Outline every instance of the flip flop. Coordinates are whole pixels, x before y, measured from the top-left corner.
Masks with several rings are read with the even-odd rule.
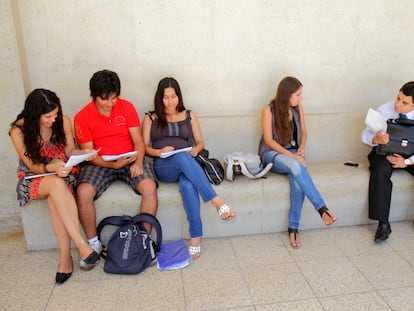
[[[318,210],[319,213],[321,217],[325,223],[326,225],[330,225],[334,223],[337,219],[328,209],[326,206],[324,206],[319,209]],[[326,216],[328,216],[328,221],[326,220]],[[325,219],[324,217],[325,214]]]
[[[296,249],[300,247],[301,247],[302,244],[300,238],[299,239],[298,229],[296,229],[288,228],[289,238],[290,243],[291,247]],[[294,241],[293,243],[290,239],[290,235],[293,234],[294,236]]]

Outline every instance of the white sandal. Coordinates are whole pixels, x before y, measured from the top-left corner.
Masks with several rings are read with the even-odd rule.
[[[222,221],[228,221],[234,218],[237,215],[231,215],[232,210],[231,209],[228,205],[224,204],[217,210],[217,211]],[[221,217],[223,216],[221,215],[225,213],[227,213],[230,215],[225,218]]]
[[[191,256],[193,258],[194,255],[198,255],[197,258],[200,256],[201,252],[201,245],[197,246],[189,246],[188,249]]]

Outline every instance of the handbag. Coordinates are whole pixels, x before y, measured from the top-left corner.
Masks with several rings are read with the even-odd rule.
[[[239,175],[243,175],[249,178],[255,179],[260,178],[264,178],[267,172],[269,172],[273,165],[272,163],[268,163],[265,168],[261,162],[260,157],[256,154],[245,152],[234,152],[227,155],[224,160],[226,168],[226,179],[230,181],[234,180],[235,176]]]
[[[218,159],[209,158],[209,151],[206,149],[202,149],[195,158],[195,159],[200,165],[203,169],[210,183],[215,185],[219,185],[224,179],[224,169],[221,163]],[[191,118],[190,114],[191,110],[186,110],[186,117],[188,128],[188,142],[189,146],[193,146],[193,139],[191,122]]]
[[[407,158],[414,154],[414,120],[407,119],[403,118],[404,119],[391,119],[387,120],[387,132],[389,135],[389,140],[388,144],[384,144],[378,145],[377,150],[377,154],[381,155],[398,154],[406,158]]]

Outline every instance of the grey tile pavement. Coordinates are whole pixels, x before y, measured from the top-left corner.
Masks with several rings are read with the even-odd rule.
[[[303,246],[299,249],[293,249],[289,246],[287,233],[244,236],[203,240],[201,257],[182,270],[170,271],[158,271],[154,265],[141,274],[132,276],[108,275],[103,270],[103,262],[92,271],[84,272],[75,265],[72,278],[62,285],[55,285],[54,280],[58,258],[57,250],[27,252],[21,228],[0,227],[0,310],[181,310],[185,311],[208,310],[250,311],[285,310],[414,310],[414,227],[411,221],[391,223],[393,232],[388,240],[381,244],[374,244],[373,239],[375,225],[344,227],[331,227],[324,229],[301,231]],[[77,252],[73,250],[74,263],[79,259]]]

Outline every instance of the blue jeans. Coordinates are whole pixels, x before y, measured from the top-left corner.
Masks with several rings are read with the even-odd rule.
[[[155,158],[154,169],[157,176],[161,181],[169,183],[174,183],[178,181],[181,196],[189,225],[189,232],[191,238],[203,236],[202,223],[200,213],[200,203],[199,194],[200,194],[204,202],[207,202],[217,196],[217,195],[212,186],[209,182],[202,168],[190,154],[184,152],[165,158]]]
[[[269,151],[264,154],[264,160],[265,164],[272,162],[273,164],[272,171],[276,173],[287,174],[290,185],[290,203],[291,205],[289,213],[289,227],[293,229],[298,229],[302,209],[305,196],[310,200],[316,210],[317,210],[326,205],[319,192],[316,188],[308,172],[306,167],[297,160],[289,156],[271,151]],[[295,154],[296,150],[289,150]]]

